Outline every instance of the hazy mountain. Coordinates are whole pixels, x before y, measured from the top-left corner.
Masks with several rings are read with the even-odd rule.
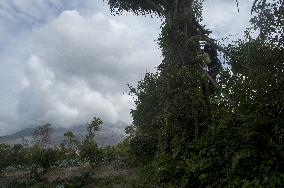
[[[99,146],[114,145],[122,141],[125,135],[124,132],[124,127],[127,126],[123,123],[119,123],[118,125],[103,125],[101,131],[97,132],[96,139]],[[78,139],[82,140],[87,133],[86,129],[87,125],[80,125],[82,126],[78,126],[67,129],[68,128],[58,128],[54,129],[54,131],[51,137],[51,145],[58,145],[64,138],[64,133],[68,131],[72,131],[77,137]],[[0,142],[5,143],[12,145],[22,143],[26,140],[28,142],[30,142],[32,138],[32,134],[33,132],[37,127],[35,128],[27,128],[10,135],[2,136],[0,136]]]
[[[34,131],[35,128],[27,128],[25,129],[24,129],[13,134],[4,136],[0,136],[0,142],[4,142],[7,141],[21,138],[31,136],[33,131]]]

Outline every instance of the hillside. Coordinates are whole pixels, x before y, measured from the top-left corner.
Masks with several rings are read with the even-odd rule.
[[[123,140],[123,139],[125,135],[124,130],[123,128],[127,126],[123,123],[121,122],[117,125],[103,125],[101,131],[97,132],[96,135],[96,140],[99,146],[115,145],[116,144]],[[50,143],[52,146],[59,145],[64,138],[64,133],[68,131],[72,131],[77,137],[81,141],[87,133],[86,129],[87,125],[80,125],[82,126],[77,126],[70,128],[55,128],[53,133],[51,136],[51,143]],[[34,127],[36,128],[27,128],[19,131],[13,134],[0,137],[0,143],[5,143],[11,145],[18,144],[22,144],[27,141],[27,142],[31,142],[32,136],[33,131],[37,129],[39,127]]]

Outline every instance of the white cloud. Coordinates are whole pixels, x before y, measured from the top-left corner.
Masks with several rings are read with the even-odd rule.
[[[85,123],[95,116],[102,117],[106,123],[115,124],[120,121],[132,122],[129,113],[133,103],[131,97],[123,94],[126,89],[126,84],[136,84],[138,80],[142,79],[146,71],[154,71],[156,66],[161,62],[160,51],[155,41],[158,37],[160,20],[156,19],[127,15],[116,17],[111,16],[107,7],[102,5],[102,1],[84,0],[80,1],[74,0],[0,0],[0,56],[1,60],[0,69],[0,82],[1,86],[0,101],[0,136],[26,127],[33,126],[43,123],[50,122],[57,126],[67,127]],[[245,0],[240,0],[240,14],[238,12],[234,1],[230,2],[223,0],[206,0],[205,5],[205,22],[209,28],[213,30],[216,37],[220,38],[241,30],[248,26],[249,7]]]
[[[144,72],[146,68],[152,69],[160,63],[159,52],[156,43],[154,42],[155,36],[145,37],[140,28],[147,26],[141,25],[132,28],[130,22],[123,23],[99,13],[95,14],[90,17],[83,17],[76,11],[65,11],[56,19],[35,31],[37,47],[41,47],[43,59],[48,59],[49,65],[54,71],[62,79],[73,77],[77,77],[84,78],[89,84],[98,89],[108,92],[107,84],[112,84],[112,88],[121,88],[121,84],[126,85],[127,82],[133,83],[137,81],[137,74],[141,78],[139,73]]]
[[[246,28],[251,27],[249,21],[251,17],[250,12],[253,0],[238,0],[239,7],[237,7],[236,1],[232,0],[205,0],[203,16],[204,16],[204,23],[213,33],[212,37],[219,39],[226,37],[228,37],[232,40],[245,36],[243,32]],[[239,8],[239,13],[238,11]]]
[[[16,79],[8,75],[4,77],[9,81],[17,82],[18,88],[13,92],[16,96],[12,101],[16,101],[9,117],[5,118],[0,117],[1,127],[1,134],[31,126],[35,126],[42,123],[50,122],[56,126],[67,127],[83,124],[90,120],[93,116],[99,116],[108,124],[115,124],[121,121],[131,123],[130,109],[133,105],[132,97],[123,94],[127,83],[134,84],[143,77],[146,70],[152,70],[161,62],[160,53],[154,40],[158,35],[158,26],[150,25],[150,30],[145,31],[144,27],[149,26],[150,18],[133,18],[123,21],[118,18],[98,12],[82,16],[76,9],[71,11],[64,11],[59,15],[45,23],[24,32],[19,38],[18,46],[28,43],[27,48],[18,48],[2,53],[6,56],[19,54],[13,61],[11,57],[7,57],[7,64],[13,64],[19,72]],[[5,107],[0,108],[0,112],[5,111]],[[6,126],[9,118],[10,127]]]
[[[88,87],[83,80],[74,80],[67,83],[61,80],[57,80],[55,76],[46,65],[39,57],[32,56],[26,69],[27,74],[26,74],[29,84],[21,91],[19,100],[18,111],[18,121],[21,121],[24,126],[35,125],[42,123],[50,122],[55,125],[59,126],[68,127],[76,125],[84,124],[94,116],[98,116],[104,119],[106,123],[114,124],[123,119],[120,119],[121,115],[125,115],[118,105],[123,104],[130,108],[131,102],[130,100],[125,100],[125,96],[117,96],[114,101],[110,100],[109,97],[102,94]]]

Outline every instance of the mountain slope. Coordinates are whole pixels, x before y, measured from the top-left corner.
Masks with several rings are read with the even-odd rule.
[[[120,142],[124,137],[124,131],[123,131],[126,124],[122,123],[120,123],[116,125],[103,125],[101,131],[98,132],[96,136],[96,140],[99,146],[114,145]],[[10,135],[2,136],[0,136],[0,142],[3,143],[10,144],[8,145],[20,144],[24,143],[24,140],[28,141],[29,143],[32,139],[32,134],[35,129],[37,129],[37,127],[35,128],[27,128]],[[51,137],[51,145],[58,145],[64,138],[64,133],[68,131],[72,131],[77,137],[81,141],[87,133],[86,129],[86,125],[83,125],[79,126],[73,127],[69,129],[65,128],[56,128],[53,133]]]

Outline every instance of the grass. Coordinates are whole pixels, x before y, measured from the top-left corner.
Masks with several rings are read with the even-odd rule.
[[[89,166],[70,167],[62,168],[53,168],[43,173],[41,172],[37,178],[30,178],[30,172],[16,171],[12,173],[5,173],[0,176],[0,187],[6,188],[19,188],[23,187],[40,188],[75,188],[79,187],[94,188],[92,187],[101,188],[136,188],[159,187],[150,184],[144,181],[139,178],[139,172],[136,168],[132,168],[127,165],[123,164],[100,164],[93,168]]]

